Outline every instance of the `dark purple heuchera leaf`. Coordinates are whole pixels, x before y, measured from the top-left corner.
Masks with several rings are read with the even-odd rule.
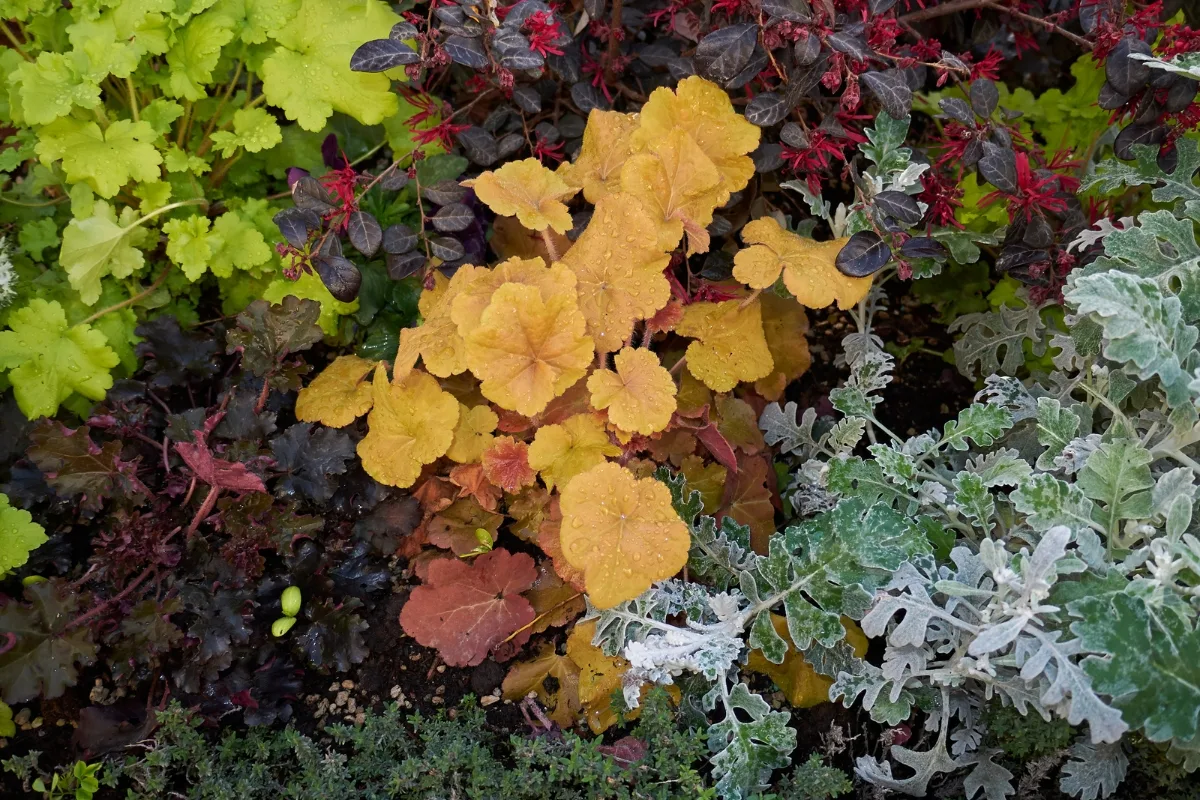
[[[163,315],[139,325],[135,330],[136,334],[144,340],[136,346],[137,357],[143,360],[143,369],[152,374],[148,382],[149,388],[166,388],[210,377],[216,373],[217,365],[214,359],[218,351],[218,345],[213,336],[182,331],[175,317]]]
[[[227,353],[241,352],[243,367],[258,377],[263,377],[274,373],[288,355],[308,349],[323,338],[323,333],[316,323],[320,315],[320,304],[312,300],[298,298],[288,295],[277,305],[260,299],[253,302],[236,317],[237,328],[227,333]]]
[[[874,231],[860,231],[852,236],[836,257],[835,265],[842,273],[852,277],[864,277],[875,273],[891,260],[891,249]]]
[[[69,623],[84,610],[80,607],[81,594],[69,590],[64,580],[52,579],[24,587],[24,595],[28,605],[12,601],[0,607],[0,631],[17,635],[15,644],[0,655],[0,695],[7,704],[25,703],[38,697],[55,698],[77,683],[79,675],[78,667],[91,665],[97,656],[91,630],[86,624],[70,628]]]
[[[335,605],[329,600],[322,599],[305,604],[304,615],[309,623],[304,631],[294,638],[297,649],[314,667],[321,669],[333,668],[344,673],[352,664],[361,663],[368,654],[362,634],[370,626],[353,612],[363,605],[357,598],[351,598],[340,605]]]
[[[0,428],[4,433],[0,438],[0,463],[7,463],[26,449],[28,443],[27,434],[33,424],[20,410],[12,393],[7,393],[0,401]]]
[[[344,168],[348,163],[342,154],[338,142],[336,134],[330,133],[322,141],[321,149],[323,161],[326,167],[331,170],[339,170]]]
[[[81,509],[92,512],[99,510],[105,498],[117,496],[126,502],[140,505],[151,493],[137,476],[138,458],[127,461],[121,458],[123,446],[120,441],[110,441],[101,446],[92,440],[89,429],[85,425],[73,431],[55,421],[47,419],[38,423],[29,435],[32,445],[26,455],[43,473],[48,484],[62,497],[79,498]]]
[[[329,572],[337,594],[355,597],[365,600],[369,595],[390,588],[391,574],[387,568],[374,561],[370,556],[370,544],[359,541],[353,551],[336,567]]]
[[[314,434],[308,424],[298,423],[288,428],[284,433],[271,441],[276,469],[285,473],[276,481],[275,490],[280,497],[305,497],[322,504],[331,498],[336,487],[330,476],[343,474],[346,470],[346,462],[354,456],[354,445],[345,433],[321,426]]]
[[[188,636],[196,647],[184,664],[173,676],[176,686],[186,693],[198,693],[203,682],[216,680],[221,672],[233,664],[233,644],[245,644],[250,640],[251,629],[246,625],[246,607],[250,600],[248,590],[222,588],[214,592],[206,585],[186,584],[179,591],[188,611],[195,613],[196,617],[188,629]]]
[[[353,534],[358,538],[367,542],[381,555],[391,555],[399,548],[402,539],[411,534],[422,520],[422,513],[419,502],[410,495],[394,500],[387,500],[381,503],[355,525]]]
[[[177,597],[159,601],[151,597],[138,603],[120,622],[117,631],[108,637],[109,643],[116,642],[110,661],[115,679],[132,674],[137,664],[149,664],[158,656],[172,650],[183,638],[183,632],[169,620],[171,615],[181,612],[183,607],[182,601]]]
[[[83,758],[91,760],[101,755],[128,747],[146,738],[154,729],[157,723],[154,710],[138,699],[127,699],[105,706],[90,706],[80,711],[78,725],[72,737],[72,745]]]
[[[256,455],[259,442],[275,432],[277,415],[275,411],[257,409],[263,381],[247,377],[245,381],[230,390],[230,397],[225,406],[225,415],[213,431],[216,436],[233,441],[235,446],[245,444],[252,455]]]

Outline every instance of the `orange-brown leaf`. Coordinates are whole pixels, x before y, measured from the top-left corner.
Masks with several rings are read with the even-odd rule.
[[[477,529],[486,530],[494,541],[498,534],[499,526],[504,522],[504,516],[484,509],[474,498],[467,497],[456,501],[429,521],[427,528],[428,540],[436,546],[449,549],[457,555],[465,555],[475,550],[480,544],[476,533]]]
[[[448,666],[477,666],[491,653],[501,661],[514,647],[503,646],[505,639],[533,621],[536,614],[532,606],[520,593],[528,589],[537,577],[532,557],[497,549],[481,555],[470,564],[460,559],[436,560],[429,565],[425,583],[413,589],[400,614],[401,627],[422,645],[436,648]],[[518,647],[530,638],[527,627],[514,637],[511,644]]]
[[[459,498],[471,498],[488,511],[496,511],[502,491],[488,480],[481,465],[477,463],[455,465],[450,471],[449,478],[454,485],[459,487]]]
[[[550,719],[564,729],[569,729],[577,722],[582,709],[578,694],[580,670],[574,661],[567,656],[558,655],[553,644],[548,642],[543,644],[533,658],[513,664],[502,684],[502,698],[516,703],[532,693],[545,708]],[[553,679],[553,689],[547,688],[547,679]]]
[[[532,485],[536,480],[536,471],[530,467],[528,459],[528,445],[509,436],[495,438],[481,456],[481,463],[488,480],[505,491],[515,493],[525,486]]]
[[[751,650],[746,669],[769,676],[784,694],[793,708],[807,708],[829,701],[829,690],[833,683],[833,679],[816,672],[791,642],[786,620],[783,615],[771,614],[771,622],[776,631],[788,644],[783,663],[775,664],[766,659],[760,650]],[[858,625],[845,616],[840,619],[846,632],[846,639],[852,646],[856,655],[861,658],[866,655],[868,641]]]
[[[779,297],[771,293],[763,293],[759,298],[762,308],[764,334],[773,360],[773,372],[755,382],[755,390],[767,400],[778,401],[787,385],[805,373],[811,364],[811,357],[806,337],[809,323],[802,307],[792,299]]]

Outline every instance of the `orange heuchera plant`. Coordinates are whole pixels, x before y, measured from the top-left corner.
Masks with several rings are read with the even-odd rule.
[[[654,92],[639,114],[592,111],[578,158],[553,172],[532,159],[510,163],[465,182],[498,217],[492,242],[500,263],[429,273],[419,304],[423,324],[403,331],[392,365],[342,355],[301,391],[296,407],[299,419],[341,428],[368,414],[358,451],[365,471],[381,483],[411,490],[423,509],[423,522],[401,547],[423,580],[400,618],[405,631],[455,665],[511,658],[532,633],[571,623],[584,607],[584,593],[599,608],[614,607],[679,572],[686,565],[691,535],[672,507],[669,491],[649,474],[662,464],[684,472],[710,512],[750,525],[757,543],[774,531],[773,474],[755,422],[766,400],[775,400],[809,365],[804,308],[856,304],[870,288],[870,279],[847,279],[833,265],[842,242],[815,242],[789,231],[773,216],[746,224],[731,281],[694,291],[680,259],[709,250],[713,213],[749,182],[760,131],[735,112],[724,90],[696,77]],[[564,656],[545,648],[513,672],[504,690],[514,697],[537,693],[564,725],[585,717],[598,730],[612,720],[607,701],[625,666],[594,649],[579,627]],[[594,205],[589,224],[573,241],[564,235],[575,227],[569,203]],[[546,556],[540,563],[496,544],[509,535]],[[541,684],[550,676],[558,683],[553,693]]]

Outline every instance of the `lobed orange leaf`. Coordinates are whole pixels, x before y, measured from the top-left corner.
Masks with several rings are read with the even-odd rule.
[[[621,171],[621,190],[638,198],[652,215],[657,226],[658,246],[665,251],[671,251],[677,246],[684,232],[688,233],[688,254],[707,252],[709,245],[707,226],[712,223],[714,210],[724,201],[719,202],[723,178],[713,163],[686,131],[675,127],[663,139],[649,143],[645,151],[630,157]]]
[[[581,188],[587,201],[595,205],[606,195],[621,190],[621,175],[622,167],[631,154],[631,142],[633,133],[638,127],[638,115],[593,109],[589,113],[580,151],[574,163],[563,162],[557,171],[569,185]]]
[[[532,693],[545,708],[548,717],[563,729],[574,727],[583,709],[579,699],[579,668],[571,658],[557,653],[553,643],[545,642],[532,659],[515,663],[510,669],[501,686],[503,699],[516,703]],[[552,679],[552,688],[548,688],[546,679]]]
[[[629,339],[635,321],[651,317],[668,303],[671,288],[663,273],[671,257],[658,246],[657,226],[641,202],[628,194],[613,192],[600,200],[586,229],[562,260],[577,276],[579,304],[598,352],[613,352]]]
[[[505,639],[533,621],[536,614],[532,606],[520,593],[528,589],[537,577],[533,559],[525,554],[513,554],[501,548],[481,555],[469,563],[459,559],[443,559],[430,562],[424,584],[413,589],[400,614],[400,623],[404,631],[424,646],[436,648],[448,667],[478,666],[490,653],[498,660],[504,660],[530,637],[528,629],[522,630],[506,646]]]
[[[419,476],[423,465],[431,463],[444,454],[451,445],[459,413],[459,405],[455,398],[442,390],[435,379],[426,373],[414,371],[399,384],[389,382],[382,363],[376,369],[373,386],[374,406],[368,418],[369,432],[356,446],[365,471],[373,478],[383,484],[405,488],[412,486]]]
[[[481,381],[482,395],[503,408],[531,417],[545,409],[550,400],[564,392],[584,375],[593,355],[593,345],[586,333],[586,324],[574,298],[560,292],[544,300],[538,287],[507,283],[496,290],[477,327],[466,338],[466,356],[472,372]]]
[[[612,444],[602,422],[597,415],[588,413],[572,416],[560,424],[545,425],[538,429],[528,453],[530,467],[539,472],[548,489],[565,486],[577,475],[603,462],[608,458],[620,455],[620,448]]]
[[[550,237],[556,252],[565,252],[572,242],[564,235],[548,228],[540,233],[530,230],[522,225],[516,217],[506,216],[497,216],[493,222],[492,235],[488,243],[498,258],[507,259],[515,257],[528,259],[538,257],[547,261],[551,259],[544,237]]]
[[[524,227],[537,231],[549,228],[564,234],[573,227],[569,210],[563,201],[569,199],[579,191],[579,187],[571,187],[559,176],[544,166],[535,157],[518,161],[508,162],[497,170],[485,172],[473,180],[460,182],[465,186],[472,187],[481,201],[497,214],[505,216],[516,216]]]
[[[688,346],[686,353],[688,371],[714,391],[723,392],[731,391],[740,381],[754,381],[769,375],[773,368],[773,362],[765,338],[758,298],[743,307],[744,301],[736,299],[716,303],[708,302],[693,303],[686,307],[683,318],[676,327],[676,334],[697,339]]]
[[[475,532],[479,529],[486,530],[494,541],[498,535],[499,528],[505,519],[504,515],[490,512],[472,497],[457,500],[430,520],[427,525],[428,540],[435,546],[450,550],[456,555],[460,556],[473,552],[481,544]]]
[[[458,464],[450,470],[449,479],[455,486],[459,487],[458,498],[471,498],[488,511],[496,511],[502,491],[488,480],[481,465],[478,463]]]
[[[507,492],[515,493],[523,487],[534,484],[536,480],[536,471],[530,467],[528,459],[528,445],[511,437],[504,436],[495,438],[481,456],[481,463],[485,474],[489,481]]]
[[[640,112],[638,129],[632,137],[635,150],[651,150],[655,143],[665,140],[676,127],[687,133],[720,171],[722,181],[716,205],[724,205],[732,193],[745,187],[754,173],[753,161],[747,156],[759,145],[760,129],[735,112],[726,90],[696,75],[680,81],[675,92],[665,87],[654,90]]]
[[[754,289],[767,289],[782,275],[784,284],[799,303],[809,308],[824,308],[836,301],[839,308],[848,309],[857,304],[869,291],[873,277],[857,278],[844,275],[835,265],[837,255],[848,240],[844,238],[825,242],[818,242],[787,231],[772,217],[766,216],[748,223],[742,230],[743,241],[750,246],[735,254],[734,278]]]
[[[482,455],[491,444],[494,438],[492,434],[499,421],[495,412],[487,405],[481,405],[470,408],[460,402],[458,420],[453,436],[453,440],[445,455],[457,463],[469,463],[479,461]]]
[[[538,615],[538,619],[531,628],[531,634],[535,635],[551,627],[563,627],[583,613],[586,607],[582,592],[564,581],[554,570],[550,560],[546,560],[538,565],[538,577],[529,591],[524,596],[530,601]]]
[[[807,708],[829,702],[829,690],[833,683],[833,679],[817,672],[805,659],[803,653],[797,651],[791,641],[785,616],[772,613],[770,618],[775,631],[788,643],[783,662],[775,664],[766,659],[760,650],[751,650],[746,667],[750,671],[766,675],[773,680],[794,708]],[[857,624],[847,617],[842,617],[841,622],[846,632],[846,639],[853,648],[856,656],[862,658],[867,654],[868,640]]]
[[[670,374],[660,363],[657,355],[648,349],[637,349],[625,347],[614,358],[615,372],[605,369],[594,372],[587,381],[592,406],[599,410],[607,409],[609,420],[623,431],[647,435],[664,430],[669,424],[676,407],[676,386]]]
[[[811,357],[806,337],[808,321],[803,309],[795,300],[779,297],[772,293],[763,293],[759,298],[762,305],[762,312],[764,333],[773,362],[773,372],[755,382],[755,391],[770,401],[779,401],[787,385],[805,373],[811,364]]]
[[[630,666],[624,659],[606,655],[592,643],[596,625],[595,619],[575,624],[568,638],[566,648],[567,656],[579,667],[578,692],[580,701],[586,710],[589,727],[596,734],[600,734],[616,721],[616,715],[611,706],[611,699],[614,692],[621,688],[623,676]]]
[[[727,477],[722,504],[716,515],[718,520],[728,516],[751,529],[751,547],[757,552],[766,555],[768,539],[775,532],[774,515],[775,511],[770,488],[770,465],[763,456],[739,458],[737,462],[738,470]]]
[[[603,463],[577,476],[562,491],[561,504],[562,512],[561,541],[564,554],[570,563],[584,572],[585,584],[592,603],[602,609],[636,597],[656,581],[671,577],[686,564],[690,540],[689,530],[673,509],[668,487],[653,478],[637,479],[628,470],[614,463]]]
[[[343,355],[334,360],[306,387],[299,391],[295,406],[296,418],[304,422],[318,422],[331,427],[342,427],[349,424],[370,409],[373,403],[372,383],[364,379],[376,363],[353,355]]]
[[[573,301],[576,296],[576,277],[570,270],[558,263],[549,268],[541,258],[524,259],[511,258],[491,268],[464,265],[455,274],[455,278],[460,280],[462,286],[451,302],[451,318],[464,338],[480,324],[483,315],[497,289],[506,284],[520,284],[538,287],[544,301],[558,294],[568,295]]]

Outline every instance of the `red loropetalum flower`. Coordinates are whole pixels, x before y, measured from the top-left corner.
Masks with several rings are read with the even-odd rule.
[[[930,170],[921,175],[923,190],[917,199],[927,204],[926,221],[929,226],[953,226],[961,229],[965,227],[956,219],[955,210],[962,205],[963,190],[953,181],[940,173]]]
[[[539,135],[533,147],[533,156],[543,163],[547,160],[553,161],[555,163],[561,163],[564,159],[564,143],[560,141],[552,144],[548,142],[546,138]]]
[[[1030,166],[1028,153],[1015,153],[1017,184],[1017,191],[1011,194],[995,191],[984,196],[979,203],[984,208],[1002,198],[1007,199],[1010,220],[1016,219],[1018,215],[1022,216],[1028,221],[1037,213],[1048,212],[1060,214],[1066,211],[1068,202],[1058,193],[1065,191],[1061,183],[1063,176],[1051,173],[1047,170],[1035,170]]]
[[[530,49],[545,58],[551,55],[563,55],[563,51],[554,45],[562,36],[560,25],[551,12],[539,11],[529,16],[525,21],[523,27],[527,34]]]
[[[352,213],[358,209],[358,200],[356,192],[358,174],[343,153],[342,160],[345,166],[328,172],[320,178],[320,182],[333,197],[337,205],[330,211],[325,214],[325,219],[329,221],[332,228],[343,231]]]
[[[784,145],[781,150],[781,156],[789,169],[797,175],[804,175],[809,187],[814,193],[820,191],[820,180],[817,173],[826,172],[832,167],[832,159],[845,162],[845,150],[853,143],[848,139],[836,139],[824,130],[818,129],[808,132],[808,146],[804,148],[794,148]]]

